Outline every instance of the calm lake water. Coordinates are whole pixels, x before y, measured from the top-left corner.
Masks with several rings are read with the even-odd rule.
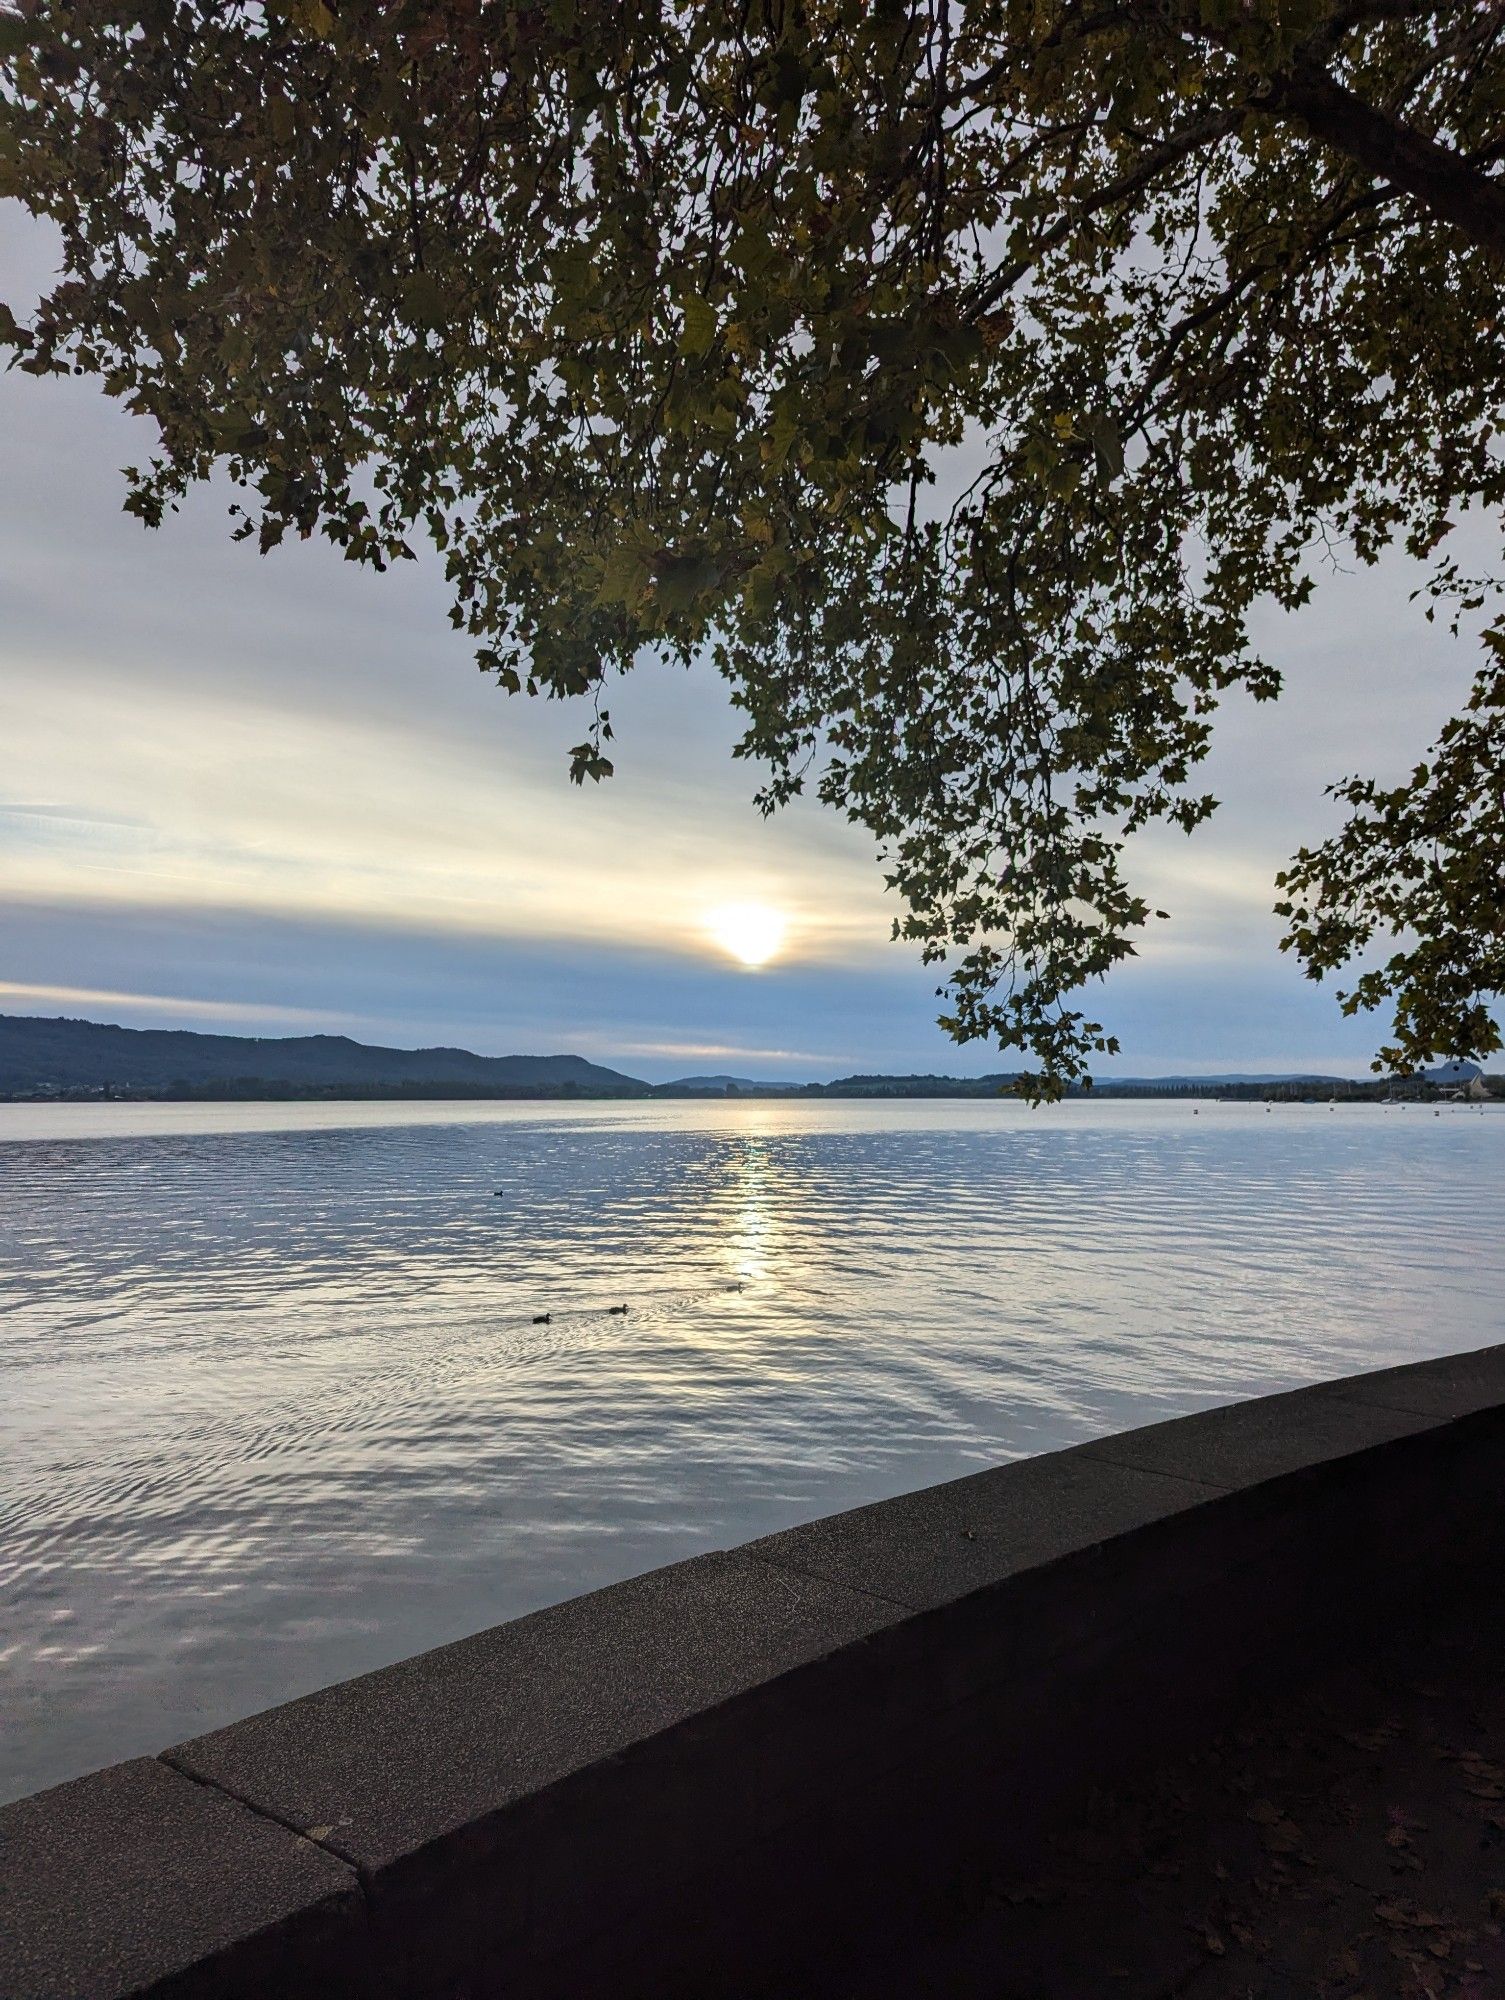
[[[1010,1104],[794,1104],[0,1107],[0,1797],[15,1796],[641,1569],[915,1485],[1178,1412],[1333,1374],[1505,1339],[1505,1111],[1109,1103],[1033,1113]]]

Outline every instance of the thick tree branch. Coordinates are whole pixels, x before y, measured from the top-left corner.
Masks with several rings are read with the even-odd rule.
[[[1378,179],[1414,197],[1481,247],[1505,257],[1505,183],[1481,172],[1467,159],[1361,99],[1316,65],[1303,65],[1273,80],[1256,99],[1259,108],[1304,126],[1313,136],[1338,149]]]

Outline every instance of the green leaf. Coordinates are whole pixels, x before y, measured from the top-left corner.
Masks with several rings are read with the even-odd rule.
[[[681,355],[692,358],[705,354],[715,342],[718,325],[717,315],[713,306],[704,298],[692,296],[682,301],[683,326],[678,345]]]

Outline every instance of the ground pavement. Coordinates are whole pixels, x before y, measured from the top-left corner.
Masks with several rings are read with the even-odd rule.
[[[856,1979],[853,2000],[1190,2000],[1505,2000],[1505,1629],[1500,1578],[1479,1578],[1479,1601],[1447,1624],[1399,1636],[1363,1670],[1328,1674],[1312,1688],[1252,1707],[1215,1746],[1116,1795],[1094,1798],[1074,1828],[1050,1844],[1028,1876],[994,1870],[984,1852],[951,1924],[898,1964]]]

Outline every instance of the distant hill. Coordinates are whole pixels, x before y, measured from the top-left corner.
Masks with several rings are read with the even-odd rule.
[[[646,1095],[648,1087],[637,1079],[570,1054],[489,1057],[454,1048],[405,1050],[365,1045],[343,1036],[254,1038],[181,1031],[143,1030],[63,1018],[0,1016],[0,1096],[111,1091],[129,1095],[391,1094],[534,1095]]]
[[[788,1081],[767,1081],[727,1075],[702,1075],[680,1078],[654,1087],[659,1091],[694,1094],[757,1093],[791,1092],[801,1090],[804,1086]]]
[[[1379,1085],[1359,1085],[1341,1078],[1302,1073],[1261,1074],[1244,1072],[1207,1075],[1176,1075],[1160,1077],[1100,1077],[1089,1090],[1074,1084],[1067,1093],[1074,1098],[1143,1097],[1215,1094],[1249,1094],[1268,1089],[1336,1090],[1377,1089]],[[1012,1090],[1017,1073],[1006,1072],[966,1078],[927,1074],[889,1075],[858,1074],[807,1088],[810,1094],[841,1097],[990,1098]]]
[[[1016,1079],[1016,1072],[987,1074],[979,1077],[960,1078],[929,1074],[888,1075],[858,1073],[817,1087],[823,1095],[869,1097],[880,1096],[930,1097],[953,1096],[988,1097],[1011,1088]]]
[[[798,1096],[802,1098],[997,1098],[1016,1082],[1013,1071],[966,1078],[926,1074],[857,1074],[825,1083],[771,1082],[725,1074],[692,1075],[656,1086],[573,1054],[484,1056],[458,1048],[406,1050],[367,1045],[342,1036],[251,1038],[183,1031],[143,1030],[73,1019],[0,1015],[0,1098],[96,1097],[240,1099],[327,1097],[489,1097],[542,1099],[576,1097]],[[1394,1086],[1386,1079],[1355,1080],[1309,1074],[1235,1074],[1100,1078],[1092,1096],[1212,1095],[1247,1098],[1270,1094],[1341,1092],[1345,1098],[1386,1097]],[[1453,1063],[1423,1073],[1419,1087],[1482,1087],[1476,1064]]]
[[[1153,1077],[1130,1077],[1102,1076],[1095,1080],[1094,1089],[1099,1093],[1117,1088],[1140,1091],[1159,1089],[1177,1091],[1201,1086],[1306,1085],[1316,1086],[1341,1085],[1355,1080],[1319,1073],[1254,1073],[1229,1073],[1184,1074]]]
[[[1307,1070],[1220,1070],[1203,1076],[1099,1076],[1093,1089],[1112,1090],[1117,1086],[1126,1090],[1184,1090],[1195,1084],[1340,1084],[1354,1079],[1341,1076],[1321,1076]]]

